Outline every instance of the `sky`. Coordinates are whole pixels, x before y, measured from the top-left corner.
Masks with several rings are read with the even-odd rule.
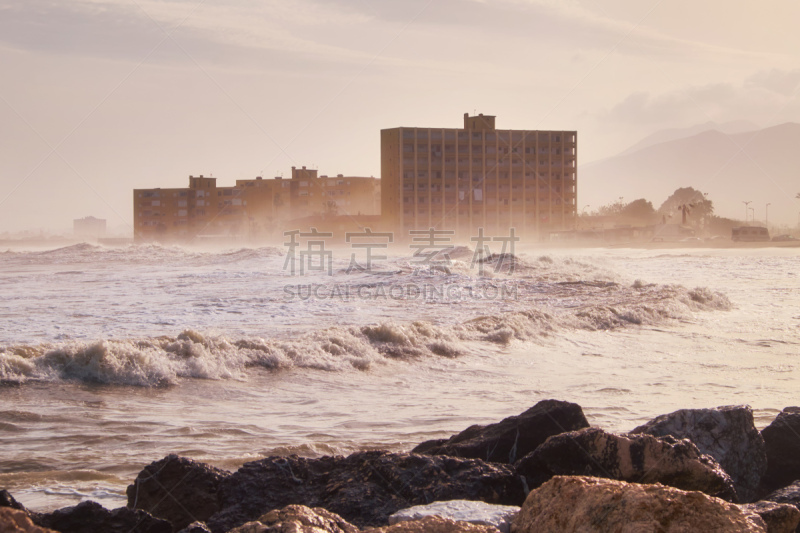
[[[380,177],[380,129],[407,126],[461,128],[464,112],[497,115],[497,128],[578,130],[578,165],[615,155],[656,131],[707,123],[745,122],[759,128],[800,120],[800,31],[800,3],[795,0],[756,2],[741,0],[560,0],[0,0],[0,233],[26,230],[67,231],[75,218],[91,215],[107,219],[110,229],[131,235],[133,188],[188,187],[188,175],[214,175],[220,185],[232,185],[236,179],[289,175],[291,166],[310,166],[323,173]]]

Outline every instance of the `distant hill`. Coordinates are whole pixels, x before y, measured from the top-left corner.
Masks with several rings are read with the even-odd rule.
[[[753,122],[741,120],[742,121],[733,121],[720,124],[712,121],[687,128],[677,128],[661,130],[646,137],[618,155],[626,155],[637,151],[647,147],[666,142],[696,135],[703,132],[715,130],[727,134],[734,134],[755,131],[759,128]]]
[[[593,209],[622,197],[627,202],[643,197],[658,205],[678,188],[691,186],[708,194],[708,198],[713,201],[717,215],[743,219],[745,215],[744,201],[752,201],[750,207],[754,208],[756,220],[764,221],[766,203],[770,203],[770,223],[797,224],[800,202],[794,196],[800,192],[800,124],[787,123],[765,129],[733,134],[711,130],[672,140],[647,144],[646,139],[632,148],[615,157],[580,166],[578,174],[579,211],[587,203]]]

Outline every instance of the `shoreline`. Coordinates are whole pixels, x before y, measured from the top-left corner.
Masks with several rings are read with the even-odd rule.
[[[146,466],[127,489],[128,506],[111,511],[86,502],[49,513],[28,512],[10,495],[0,498],[0,506],[21,508],[37,525],[52,527],[91,513],[92,520],[123,520],[166,522],[176,532],[198,519],[213,533],[224,533],[288,505],[318,506],[338,515],[358,527],[386,527],[391,514],[414,505],[457,499],[482,501],[491,504],[524,506],[534,496],[553,488],[552,480],[590,490],[598,477],[617,481],[614,490],[628,490],[642,483],[670,486],[679,492],[694,491],[738,505],[730,509],[745,509],[744,504],[772,505],[788,485],[800,478],[800,461],[794,460],[800,450],[800,439],[785,446],[786,436],[800,430],[800,408],[786,408],[762,431],[755,429],[752,410],[747,406],[731,406],[708,409],[684,409],[660,416],[629,432],[616,434],[588,424],[580,405],[556,400],[543,400],[524,412],[484,426],[472,426],[448,438],[422,442],[408,453],[372,451],[307,459],[294,455],[274,456],[249,462],[233,473],[171,454]],[[797,501],[790,501],[800,522],[800,484]],[[58,532],[71,533],[80,529],[54,528]],[[393,492],[396,485],[406,487],[399,493]],[[634,457],[644,452],[645,463]],[[165,504],[167,492],[174,498]]]

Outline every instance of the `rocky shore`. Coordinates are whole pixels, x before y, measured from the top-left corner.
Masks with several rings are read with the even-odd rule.
[[[681,410],[660,416],[626,434],[612,434],[588,424],[579,404],[545,399],[521,414],[490,425],[470,427],[448,439],[423,442],[407,454],[373,451],[312,459],[295,456],[267,458],[247,463],[233,473],[171,454],[145,467],[127,489],[128,506],[110,511],[90,501],[48,513],[29,512],[6,491],[0,491],[0,532],[217,533],[306,532],[310,533],[409,532],[490,532],[519,533],[597,531],[646,531],[791,532],[800,530],[800,407],[787,407],[761,433],[754,427],[752,410],[747,406]]]

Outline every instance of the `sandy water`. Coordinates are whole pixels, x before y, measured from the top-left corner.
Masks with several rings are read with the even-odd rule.
[[[271,454],[343,454],[360,449],[408,450],[421,440],[449,435],[472,424],[490,422],[520,412],[543,398],[557,398],[580,403],[593,424],[623,432],[658,414],[681,408],[747,403],[755,408],[759,427],[767,424],[783,407],[800,403],[797,390],[800,331],[800,253],[791,249],[733,250],[530,250],[520,253],[516,270],[479,279],[467,255],[445,272],[411,265],[407,256],[394,256],[385,265],[388,275],[345,274],[347,259],[336,260],[333,277],[318,273],[300,278],[288,276],[281,250],[263,248],[208,253],[161,247],[102,248],[82,245],[56,250],[0,254],[0,379],[0,484],[33,509],[52,509],[92,498],[112,508],[125,503],[124,490],[143,465],[174,452],[228,468]],[[431,299],[376,297],[379,286],[447,287]],[[362,286],[368,298],[327,298],[335,286]],[[286,286],[315,285],[325,288],[315,298],[289,297]]]

